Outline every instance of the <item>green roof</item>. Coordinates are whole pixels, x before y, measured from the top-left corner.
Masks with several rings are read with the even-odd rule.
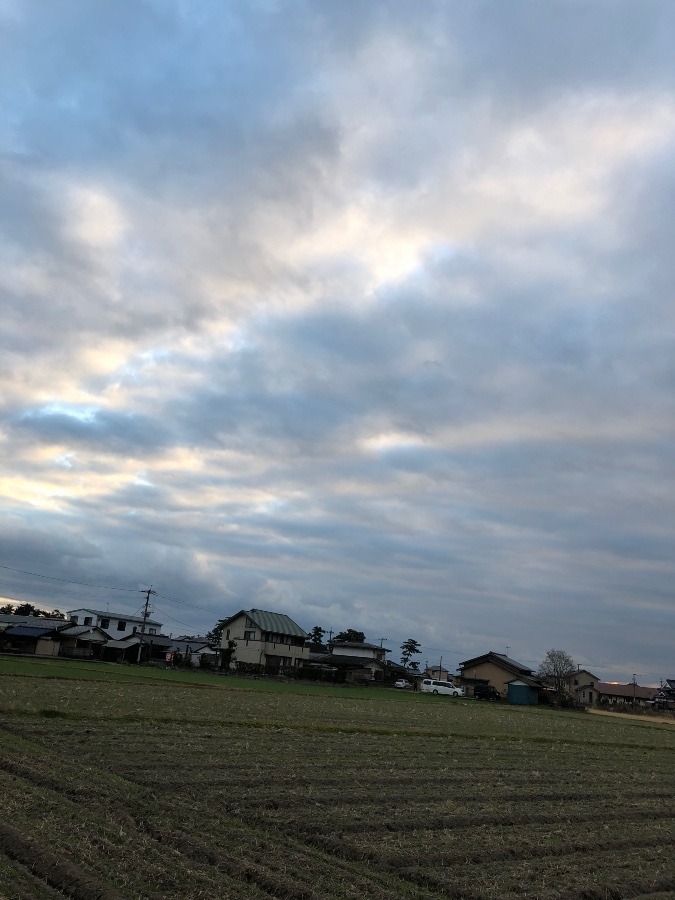
[[[256,609],[242,611],[263,631],[270,633],[306,638],[309,635],[302,629],[287,615]]]

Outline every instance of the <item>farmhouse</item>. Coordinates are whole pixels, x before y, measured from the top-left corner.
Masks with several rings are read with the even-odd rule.
[[[490,684],[496,688],[503,697],[507,696],[508,684],[516,679],[527,679],[531,682],[534,677],[532,669],[519,663],[505,655],[491,651],[480,656],[469,659],[459,664],[459,673],[462,684],[470,688],[476,684]]]
[[[249,610],[242,610],[224,621],[221,646],[226,651],[230,641],[236,641],[236,647],[233,665],[238,667],[246,664],[264,667],[268,669],[279,670],[298,667],[309,660],[309,651],[306,646],[308,634],[289,617],[285,615],[253,608]]]

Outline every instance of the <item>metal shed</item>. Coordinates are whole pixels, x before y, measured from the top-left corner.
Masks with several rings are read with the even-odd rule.
[[[532,679],[522,678],[509,682],[507,686],[507,699],[510,704],[517,705],[537,705],[539,701],[539,692]]]

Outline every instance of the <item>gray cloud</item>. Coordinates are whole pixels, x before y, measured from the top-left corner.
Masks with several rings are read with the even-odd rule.
[[[252,604],[288,611],[305,627],[359,627],[395,646],[411,634],[450,663],[492,648],[532,661],[559,645],[606,678],[673,676],[664,635],[672,628],[673,374],[671,204],[675,126],[671,4],[629,2],[513,4],[305,3],[119,3],[106,8],[64,0],[4,8],[0,97],[7,112],[0,127],[0,284],[3,397],[0,430],[5,546],[0,562],[17,569],[123,589],[130,595],[91,588],[101,602],[139,604],[139,590],[152,582],[170,630],[207,629],[221,615]],[[86,589],[13,573],[4,590],[69,605]]]

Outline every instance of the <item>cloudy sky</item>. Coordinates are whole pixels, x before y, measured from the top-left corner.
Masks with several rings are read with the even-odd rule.
[[[0,594],[64,609],[85,605],[135,613],[150,583],[157,590],[155,615],[173,634],[207,630],[219,618],[250,606],[288,613],[303,627],[357,628],[398,657],[400,641],[414,636],[424,648],[421,660],[448,665],[492,649],[536,666],[549,648],[562,648],[605,680],[675,678],[675,330],[673,220],[675,173],[675,7],[670,0],[514,0],[510,3],[388,0],[114,0],[0,0],[0,492]]]

